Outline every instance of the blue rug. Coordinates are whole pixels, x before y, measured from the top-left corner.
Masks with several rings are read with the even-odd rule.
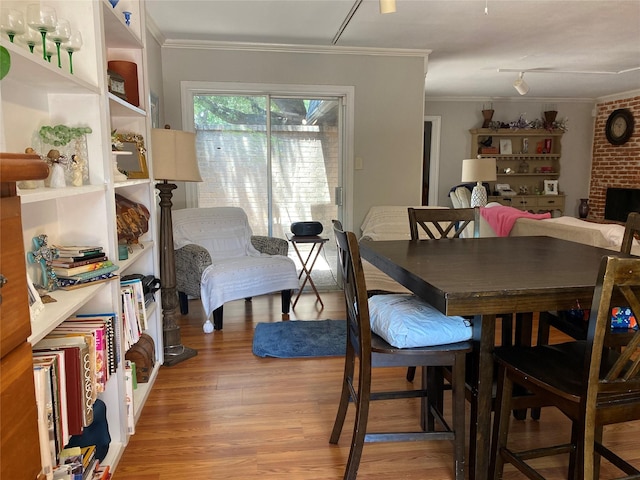
[[[346,320],[299,321],[286,321],[271,323],[258,323],[254,332],[253,347],[253,353],[260,357],[293,358],[341,356],[345,355],[346,337]]]

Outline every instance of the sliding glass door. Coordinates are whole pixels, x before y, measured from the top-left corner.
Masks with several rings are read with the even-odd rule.
[[[327,233],[331,230],[331,219],[342,218],[342,97],[336,97],[257,94],[200,93],[193,96],[193,111],[199,164],[203,181],[197,188],[197,205],[201,207],[214,206],[240,206],[246,211],[255,234],[283,237],[293,222],[314,220],[322,222]]]

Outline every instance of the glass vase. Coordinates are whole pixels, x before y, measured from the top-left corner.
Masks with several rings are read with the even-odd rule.
[[[590,208],[588,203],[589,199],[587,198],[582,198],[584,199],[580,199],[580,203],[578,209],[578,213],[580,218],[583,219],[587,218]]]

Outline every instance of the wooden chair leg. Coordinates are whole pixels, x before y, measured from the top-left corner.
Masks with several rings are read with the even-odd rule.
[[[221,330],[223,327],[223,306],[219,307],[213,311],[214,327],[215,330]]]
[[[421,414],[421,426],[424,431],[435,431],[435,417],[432,412],[431,408],[435,408],[444,417],[444,376],[442,367],[422,367],[423,373],[423,389],[426,384],[427,396],[427,401],[424,410]],[[426,379],[424,378],[426,374]]]
[[[466,355],[458,353],[455,357],[455,362],[452,369],[452,404],[453,426],[455,439],[454,442],[454,471],[456,480],[464,480],[465,476],[465,453],[466,451],[465,442],[465,369]],[[442,379],[440,380],[440,387],[442,387]],[[441,372],[442,368],[437,369]],[[441,393],[443,388],[440,388]]]
[[[343,427],[351,397],[349,385],[353,378],[355,365],[355,350],[348,344],[345,359],[345,365],[343,377],[343,382],[339,406],[334,425],[330,439],[330,444],[337,444],[339,440]]]
[[[367,427],[371,393],[371,370],[363,374],[362,367],[359,373],[357,397],[356,402],[356,411],[353,434],[349,456],[345,471],[344,480],[354,480],[356,479],[362,454],[365,436]]]
[[[513,385],[512,381],[508,379],[503,368],[500,368],[498,375],[496,404],[494,418],[492,440],[490,452],[489,479],[497,480],[502,478],[504,463],[500,450],[507,446],[509,423],[509,416],[511,408],[511,404]]]
[[[178,294],[180,313],[184,315],[188,314],[188,298],[186,294],[187,293],[181,292],[179,290]]]

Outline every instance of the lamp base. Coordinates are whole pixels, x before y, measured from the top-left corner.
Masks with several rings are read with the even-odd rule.
[[[176,325],[176,326],[165,328],[163,331],[165,348],[164,346],[164,366],[173,366],[181,362],[197,355],[197,350],[185,346],[180,343],[180,327]]]
[[[486,206],[488,198],[487,197],[487,193],[485,187],[479,183],[473,188],[473,189],[470,201],[470,206],[473,208],[478,207],[482,207]]]
[[[164,361],[163,365],[168,367],[173,366],[181,362],[193,357],[197,356],[197,350],[181,345],[176,345],[178,346],[165,347],[164,352]]]

